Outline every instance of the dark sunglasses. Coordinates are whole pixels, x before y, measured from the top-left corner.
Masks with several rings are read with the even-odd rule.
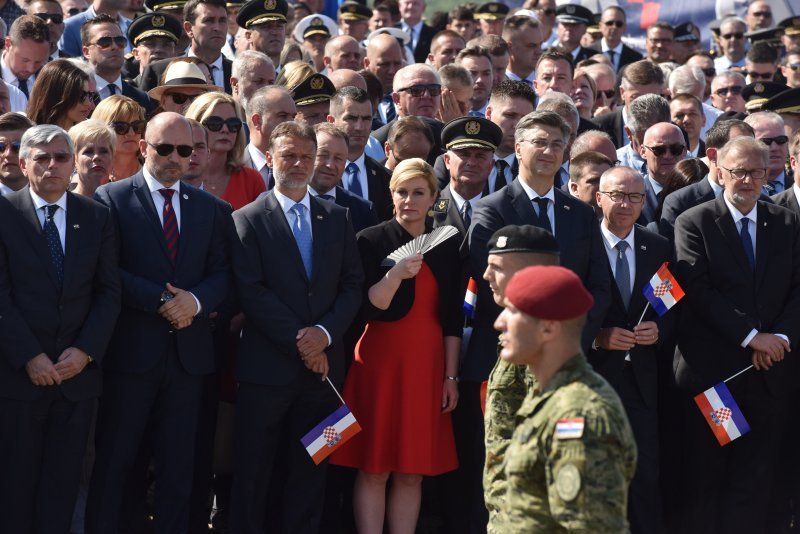
[[[772,13],[770,12],[755,12],[754,11],[753,16],[765,18],[770,17],[772,17]]]
[[[440,96],[441,92],[441,84],[418,84],[408,87],[399,89],[399,91],[408,92],[412,97],[417,98],[421,97],[427,92],[431,97],[435,97]]]
[[[64,18],[63,14],[38,13],[36,13],[35,16],[46,22],[50,21],[54,24],[59,24],[63,23]]]
[[[133,122],[119,121],[113,121],[111,124],[116,134],[121,135],[126,135],[129,131],[133,130],[134,133],[141,135],[145,132],[146,124],[145,120],[138,120]]]
[[[86,8],[82,8],[74,7],[69,9],[68,12],[69,16],[74,16],[87,10],[88,10],[88,5]]]
[[[113,43],[120,48],[124,48],[127,44],[127,38],[123,36],[110,37],[106,37],[100,37],[97,41],[93,43],[88,43],[91,45],[95,45],[102,49],[110,48]]]
[[[793,63],[787,65],[792,71],[796,71],[800,70],[800,63]]]
[[[173,101],[177,105],[182,105],[188,101],[193,102],[195,98],[200,95],[188,95],[180,93],[166,93]]]
[[[242,127],[242,122],[239,118],[233,117],[225,119],[218,116],[209,116],[202,123],[209,131],[218,132],[222,130],[223,126],[227,126],[229,133],[238,133]]]
[[[785,145],[788,141],[788,136],[784,135],[774,137],[765,137],[758,140],[763,143],[767,146],[771,146],[773,142],[779,145]]]
[[[683,154],[685,148],[683,144],[675,143],[676,144],[654,146],[650,146],[642,145],[647,149],[651,151],[656,157],[663,157],[668,150],[672,156],[679,156]]]
[[[178,155],[183,158],[189,157],[193,151],[193,147],[189,145],[158,144],[157,145],[147,142],[148,145],[155,149],[158,155],[164,157],[169,156],[175,150],[177,150]]]
[[[598,95],[604,95],[607,99],[611,99],[615,96],[616,92],[613,88],[608,90],[598,90]]]
[[[625,22],[623,21],[617,20],[613,20],[611,21],[603,21],[603,24],[608,27],[615,26],[618,28],[622,28],[625,24]]]
[[[100,98],[98,92],[86,91],[81,91],[81,101],[86,102],[91,101],[97,104],[100,102]]]
[[[703,73],[705,76],[709,76],[711,77],[716,76],[716,71],[715,67],[710,67],[712,68],[701,69]]]
[[[747,72],[742,73],[746,76],[748,76],[752,79],[772,80],[772,79],[774,75],[770,73]]]
[[[735,33],[730,33],[721,35],[722,39],[729,40],[734,39],[739,40],[744,38],[744,33],[740,32],[733,32]]]
[[[742,93],[743,87],[739,86],[732,86],[725,88],[721,88],[713,92],[718,96],[724,96],[728,94],[739,95]]]
[[[4,153],[8,147],[9,148],[10,148],[12,152],[18,153],[20,149],[21,144],[19,140],[11,143],[4,143],[0,142],[0,153]]]

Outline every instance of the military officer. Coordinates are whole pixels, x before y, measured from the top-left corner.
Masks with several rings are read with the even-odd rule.
[[[502,333],[500,358],[510,363],[526,365],[538,382],[528,395],[517,415],[517,425],[506,453],[504,474],[507,483],[506,496],[492,526],[494,532],[551,532],[581,531],[621,533],[629,531],[626,515],[627,494],[636,464],[636,448],[631,429],[618,396],[607,382],[591,369],[581,351],[580,338],[587,314],[594,300],[573,271],[557,266],[532,266],[520,271],[508,283],[505,293],[505,307],[495,325]]]

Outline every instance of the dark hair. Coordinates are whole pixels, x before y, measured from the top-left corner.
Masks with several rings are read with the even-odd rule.
[[[470,46],[472,47],[467,47],[460,51],[455,60],[456,64],[460,64],[463,59],[469,57],[482,57],[486,58],[491,65],[491,56],[486,48],[478,46]]]
[[[776,49],[770,45],[764,42],[755,42],[747,53],[746,60],[755,63],[766,63],[777,64],[778,60],[778,53]]]
[[[365,79],[367,87],[367,92],[370,99],[373,103],[381,100],[384,94],[384,88],[382,83],[376,75],[370,71],[365,69],[363,69],[357,72]]]
[[[449,29],[445,29],[436,33],[433,37],[431,41],[431,52],[440,48],[436,45],[438,38],[443,37],[456,38],[464,41],[464,39],[461,35],[454,31]]]
[[[87,46],[91,43],[89,33],[92,27],[101,24],[112,24],[121,29],[117,20],[105,13],[101,13],[92,18],[87,20],[81,25],[80,34],[81,42],[83,46]]]
[[[600,152],[592,151],[586,151],[571,159],[570,163],[569,178],[571,182],[578,183],[579,180],[585,168],[590,165],[596,165],[605,164],[612,168],[615,164],[606,156]]]
[[[714,58],[708,51],[704,50],[697,50],[690,54],[688,59],[687,60],[691,58],[696,56],[700,57],[704,57],[709,59],[714,60]]]
[[[735,128],[746,131],[754,136],[755,132],[750,125],[741,120],[735,119],[716,121],[706,132],[705,144],[707,148],[721,149],[730,139],[730,133],[731,129]]]
[[[491,56],[501,56],[509,54],[508,45],[502,37],[494,34],[485,34],[471,39],[467,44],[467,46],[479,46],[487,49]]]
[[[559,129],[565,142],[568,140],[571,134],[571,129],[567,122],[558,114],[552,111],[534,111],[524,116],[518,123],[515,133],[515,142],[521,142],[529,129],[536,127],[549,127]]]
[[[333,124],[327,122],[323,122],[317,124],[312,127],[316,135],[320,133],[324,133],[329,135],[333,137],[339,138],[344,140],[349,151],[350,144],[349,141],[349,137],[344,130],[338,127]]]
[[[788,57],[791,55],[800,55],[800,47],[796,47],[789,49],[785,54],[782,61],[783,65],[788,65]]]
[[[395,20],[400,18],[400,14],[398,2],[394,0],[379,0],[374,3],[373,11],[384,11],[389,13],[391,18]]]
[[[20,40],[24,39],[36,41],[37,43],[48,42],[50,38],[50,33],[46,22],[34,15],[21,15],[14,20],[9,30],[8,35],[13,43],[18,45]]]
[[[201,4],[206,4],[223,8],[227,10],[227,8],[225,0],[188,0],[183,7],[183,19],[193,25],[194,25],[196,18],[196,9]]]
[[[696,109],[700,114],[704,114],[703,106],[702,101],[695,96],[691,94],[687,93],[680,93],[672,96],[671,102],[674,101],[690,102],[694,103]]]
[[[709,168],[700,158],[688,158],[678,162],[666,180],[664,188],[658,196],[659,200],[655,213],[655,220],[660,220],[662,211],[664,200],[669,194],[682,188],[697,182],[709,173]]]
[[[14,131],[19,130],[26,130],[34,125],[34,123],[24,115],[20,113],[9,112],[0,115],[0,132]]]
[[[502,81],[493,88],[490,95],[490,100],[520,98],[531,101],[532,103],[535,102],[535,94],[532,88],[527,83],[520,81],[514,81],[506,79]]]
[[[655,63],[649,60],[643,59],[627,65],[621,73],[620,78],[622,84],[648,85],[655,84],[664,85],[664,73]]]
[[[606,12],[611,10],[616,11],[621,14],[622,14],[624,19],[627,19],[626,11],[617,5],[612,5],[605,8],[601,11],[601,16]]]
[[[800,129],[793,133],[790,140],[789,153],[790,156],[794,156],[796,158],[800,157]],[[2,116],[0,116],[0,120],[2,120]]]
[[[565,61],[569,66],[570,73],[568,78],[572,79],[574,75],[573,57],[570,53],[559,47],[552,47],[542,53],[536,64],[535,70],[538,71],[540,65],[543,60],[558,61]]]
[[[449,23],[458,20],[463,20],[474,21],[474,17],[472,9],[471,9],[465,5],[458,5],[448,13]]]
[[[389,129],[387,137],[387,143],[393,148],[397,139],[409,133],[417,132],[425,136],[431,147],[435,145],[432,130],[425,121],[416,116],[400,117],[392,123]]]
[[[312,141],[316,147],[316,137],[313,129],[309,124],[292,121],[288,121],[280,124],[274,129],[270,137],[268,150],[272,151],[274,148],[278,139],[285,137],[295,137]]]
[[[82,101],[84,93],[84,84],[89,81],[89,76],[81,69],[65,59],[59,59],[46,63],[36,78],[26,112],[28,118],[38,124],[55,124],[67,130],[71,125],[66,124],[66,117],[68,112]]]
[[[648,34],[651,29],[659,29],[666,30],[674,34],[674,27],[668,23],[664,21],[658,21],[655,23],[650,25],[647,29]]]
[[[344,86],[337,90],[330,99],[330,114],[335,117],[340,112],[345,100],[350,100],[357,103],[372,103],[367,92],[359,88],[352,86]]]

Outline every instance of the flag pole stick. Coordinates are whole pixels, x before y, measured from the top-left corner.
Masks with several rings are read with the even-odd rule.
[[[637,324],[637,326],[642,322],[645,315],[647,311],[650,306],[650,302],[648,300],[645,307]]]
[[[344,400],[338,391],[332,383],[329,378],[330,377],[326,377],[325,379],[333,390],[342,403],[342,404],[346,404]]]
[[[755,366],[752,363],[751,365],[745,368],[726,379],[722,382],[727,382],[740,375],[744,373]]]

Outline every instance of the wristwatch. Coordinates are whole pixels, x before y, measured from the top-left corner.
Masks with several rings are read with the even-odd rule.
[[[458,383],[460,380],[458,376],[447,376],[445,378],[448,380],[450,380],[454,381]]]

